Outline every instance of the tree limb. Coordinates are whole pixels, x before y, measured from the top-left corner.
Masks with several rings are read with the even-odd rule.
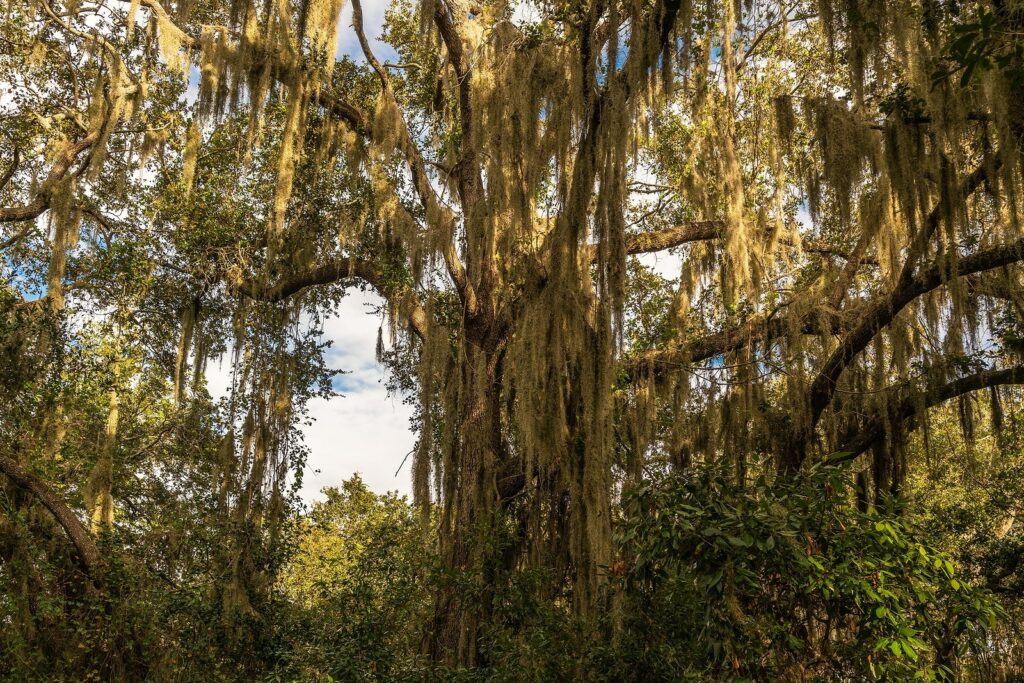
[[[842,462],[852,460],[867,450],[885,436],[887,421],[905,421],[918,415],[921,409],[927,409],[964,394],[991,387],[1003,385],[1024,384],[1024,367],[1019,366],[1001,370],[987,370],[949,382],[925,393],[922,401],[920,396],[907,397],[900,403],[889,420],[876,416],[864,427],[856,437],[839,448],[836,454],[830,457],[831,462]]]
[[[271,303],[280,302],[311,286],[327,284],[350,278],[357,278],[367,283],[383,296],[394,300],[398,303],[399,313],[406,319],[414,333],[422,340],[426,339],[428,327],[426,314],[416,297],[412,294],[397,297],[387,291],[381,274],[368,260],[352,257],[345,257],[305,272],[287,277],[272,285],[262,285],[252,281],[245,281],[229,284],[229,289],[253,299]]]
[[[4,474],[19,488],[32,495],[49,511],[64,530],[75,549],[87,573],[92,573],[101,562],[100,554],[93,540],[76,515],[60,497],[41,479],[25,469],[14,460],[4,455],[0,455],[0,471]]]
[[[413,141],[403,119],[399,133],[399,148],[403,152],[412,177],[413,185],[428,216],[445,223],[449,232],[442,253],[448,272],[460,296],[467,314],[472,317],[476,314],[478,303],[474,287],[468,280],[465,268],[458,255],[454,239],[454,217],[446,208],[442,206],[430,184],[423,159],[418,148]],[[389,75],[373,53],[365,34],[360,0],[353,0],[352,4],[353,10],[352,25],[365,57],[378,76],[384,95],[397,110],[398,104]]]
[[[706,220],[690,222],[651,231],[629,234],[625,235],[625,251],[629,255],[658,252],[694,242],[720,239],[726,236],[724,221],[719,220]],[[802,252],[838,256],[848,260],[853,259],[860,263],[869,263],[873,261],[862,256],[858,258],[856,249],[851,253],[818,240],[804,240],[801,245]],[[792,246],[792,242],[787,240],[782,243]]]
[[[13,148],[11,165],[0,178],[0,191],[11,181],[20,163],[20,149],[15,145]]]
[[[715,220],[686,223],[659,230],[626,235],[625,250],[628,255],[657,252],[692,242],[718,239],[724,237],[725,233],[724,222]]]
[[[843,371],[870,342],[873,337],[893,320],[897,314],[917,298],[937,288],[951,279],[989,270],[1024,260],[1024,238],[1010,244],[984,250],[957,260],[948,256],[924,269],[902,286],[895,289],[862,314],[861,323],[848,334],[826,362],[812,384],[810,391],[810,427],[814,426],[827,406],[831,403],[839,378]]]
[[[48,209],[52,200],[52,194],[58,183],[67,175],[78,156],[90,148],[100,138],[100,130],[95,130],[76,142],[67,144],[58,155],[50,172],[35,194],[32,200],[26,205],[15,207],[0,207],[0,222],[15,222],[35,219]],[[5,242],[4,247],[9,246]]]

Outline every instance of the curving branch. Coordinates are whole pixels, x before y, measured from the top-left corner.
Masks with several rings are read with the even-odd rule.
[[[840,375],[859,353],[864,350],[877,333],[889,324],[911,302],[956,277],[961,277],[994,269],[1024,260],[1024,238],[1009,244],[984,250],[957,260],[949,256],[931,264],[863,312],[860,323],[843,339],[839,346],[827,360],[812,383],[809,395],[810,415],[809,428],[813,429],[826,407],[830,404],[835,392]]]
[[[397,301],[400,315],[406,319],[413,332],[422,340],[426,339],[428,331],[428,323],[426,314],[417,298],[411,292],[404,296],[396,296],[388,290],[384,283],[384,278],[378,269],[367,260],[354,257],[344,257],[337,260],[305,272],[287,277],[272,285],[264,285],[251,281],[242,281],[228,285],[229,289],[252,299],[272,303],[283,301],[309,287],[328,284],[348,279],[359,279],[373,287],[382,296]]]
[[[49,511],[64,530],[76,551],[86,572],[92,574],[101,562],[99,550],[77,516],[63,500],[41,479],[25,469],[14,460],[4,455],[0,455],[0,471],[10,479],[15,485],[35,498]]]
[[[949,382],[924,393],[924,396],[913,396],[905,398],[896,408],[889,420],[878,417],[871,419],[855,438],[845,444],[829,459],[833,462],[842,462],[854,459],[885,437],[887,424],[896,421],[902,422],[918,416],[921,410],[925,410],[962,395],[987,388],[1004,385],[1015,385],[1024,384],[1024,367],[1019,366],[1000,370],[987,370]]]
[[[0,207],[0,222],[15,222],[33,220],[42,214],[50,207],[56,187],[71,171],[73,175],[78,175],[85,169],[84,165],[72,172],[72,167],[77,158],[94,144],[100,138],[101,130],[95,130],[76,142],[67,144],[57,156],[51,171],[35,193],[33,198],[26,205],[14,207]],[[5,242],[2,247],[11,246]]]
[[[442,205],[429,181],[425,163],[403,120],[399,132],[399,148],[403,153],[410,171],[414,187],[428,217],[432,216],[446,224],[449,232],[441,253],[449,274],[459,294],[467,314],[471,317],[477,314],[478,302],[474,287],[469,281],[466,271],[455,246],[454,225],[455,219],[449,210]],[[373,53],[365,34],[360,0],[353,0],[352,25],[365,58],[377,74],[382,88],[382,95],[388,99],[390,104],[397,108],[398,104],[391,82],[390,75]]]

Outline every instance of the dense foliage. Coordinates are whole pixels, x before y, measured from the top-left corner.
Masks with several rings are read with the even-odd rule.
[[[735,0],[393,1],[375,43],[360,0],[296,0],[8,0],[0,5],[0,675],[12,680],[1016,680],[1022,670],[1024,442],[1024,9],[1019,0]],[[307,509],[298,494],[310,452],[302,437],[311,401],[335,396],[325,324],[354,289],[372,290],[380,303],[377,357],[392,393],[413,406],[412,501],[372,492],[353,478]],[[212,387],[214,362],[227,387]]]

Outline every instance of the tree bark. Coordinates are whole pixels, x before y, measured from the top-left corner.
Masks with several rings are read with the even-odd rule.
[[[93,573],[100,563],[101,557],[97,547],[77,516],[59,496],[37,476],[29,472],[11,458],[0,454],[0,471],[8,477],[14,484],[34,497],[49,511],[64,530],[75,549],[86,573]]]

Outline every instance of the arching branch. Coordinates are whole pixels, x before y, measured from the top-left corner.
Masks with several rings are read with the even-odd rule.
[[[76,142],[67,144],[57,156],[47,177],[34,194],[33,198],[26,205],[14,207],[0,207],[0,222],[15,222],[33,220],[45,212],[51,205],[53,192],[58,184],[67,176],[77,158],[87,150],[99,139],[101,131],[95,130]],[[84,166],[72,173],[77,174],[83,170]]]
[[[449,233],[446,238],[442,253],[449,274],[460,296],[467,314],[472,317],[477,313],[478,303],[474,287],[468,280],[465,268],[456,250],[454,238],[454,217],[439,201],[433,188],[430,184],[424,161],[403,120],[400,126],[398,146],[404,155],[411,174],[413,185],[427,215],[445,223]],[[397,108],[398,104],[389,75],[373,53],[365,34],[360,0],[353,0],[352,25],[365,57],[377,74],[381,84],[383,96],[388,99],[390,104]]]
[[[923,397],[909,397],[903,400],[895,410],[889,421],[905,421],[918,415],[922,409],[928,409],[956,397],[979,390],[995,386],[1024,384],[1024,367],[1019,366],[1001,370],[987,370],[949,382],[925,393]],[[829,459],[834,462],[841,462],[854,459],[884,437],[887,420],[879,416],[871,420],[854,439],[845,444]]]
[[[374,265],[366,260],[353,257],[345,257],[308,271],[287,277],[272,285],[264,285],[251,281],[243,281],[228,285],[231,290],[253,299],[272,303],[282,301],[309,287],[328,284],[347,279],[359,279],[373,287],[376,291],[386,298],[391,298],[397,301],[400,315],[405,318],[413,331],[421,340],[426,339],[428,327],[426,314],[417,298],[411,292],[405,296],[390,294],[384,284],[384,278]]]
[[[5,475],[19,488],[33,496],[49,511],[64,530],[75,549],[87,573],[93,572],[100,562],[100,554],[93,540],[76,515],[60,497],[41,479],[25,469],[14,460],[4,455],[0,455],[0,471]]]
[[[906,306],[919,297],[937,288],[953,278],[983,272],[1024,260],[1024,238],[1010,244],[981,251],[958,260],[948,257],[940,260],[923,269],[907,283],[879,300],[861,315],[861,322],[842,341],[839,346],[827,360],[811,385],[810,394],[810,426],[814,426],[827,406],[831,403],[840,375],[859,353],[864,350],[877,333],[887,326]]]

